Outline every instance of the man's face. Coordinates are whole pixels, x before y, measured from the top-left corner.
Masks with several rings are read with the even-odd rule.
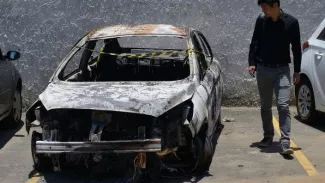
[[[275,10],[276,4],[273,5],[273,8],[269,5],[265,3],[263,3],[260,5],[264,14],[269,17],[270,16],[274,14]]]

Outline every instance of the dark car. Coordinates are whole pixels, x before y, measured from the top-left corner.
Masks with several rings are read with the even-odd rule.
[[[21,120],[22,110],[22,99],[21,95],[22,89],[22,80],[20,74],[15,67],[11,62],[12,61],[20,58],[20,53],[16,51],[9,51],[3,55],[0,48],[0,121],[6,121],[7,125],[12,126],[16,124]]]

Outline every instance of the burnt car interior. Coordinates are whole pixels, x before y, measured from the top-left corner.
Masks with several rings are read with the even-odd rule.
[[[85,46],[79,49],[75,55],[73,55],[66,66],[67,67],[72,64],[75,69],[70,72],[65,67],[59,75],[59,79],[74,82],[79,82],[83,81],[96,82],[133,81],[171,81],[184,79],[190,75],[190,69],[188,59],[185,48],[177,49],[173,49],[149,47],[146,43],[142,43],[140,48],[129,47],[126,45],[122,47],[119,41],[122,38],[110,38],[110,39],[90,41],[86,42]],[[127,54],[135,54],[137,55],[146,54],[146,57],[129,57],[124,55]],[[158,54],[165,51],[169,52],[166,54]],[[171,52],[178,50],[181,52],[173,53]],[[113,53],[118,55],[111,55],[105,53]],[[157,56],[152,56],[153,53],[158,53]],[[182,40],[186,45],[186,41]]]

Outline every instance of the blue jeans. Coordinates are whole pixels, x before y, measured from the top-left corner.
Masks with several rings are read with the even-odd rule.
[[[260,96],[261,114],[262,121],[264,133],[264,137],[274,137],[274,129],[272,121],[273,119],[272,114],[273,92],[274,90],[276,98],[280,129],[281,133],[280,144],[284,144],[285,143],[290,145],[291,119],[289,107],[290,97],[290,89],[291,83],[290,70],[289,66],[285,66],[277,68],[270,68],[257,65],[256,72],[256,76],[259,93]]]

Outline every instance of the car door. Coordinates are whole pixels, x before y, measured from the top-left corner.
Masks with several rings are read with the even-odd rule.
[[[322,105],[324,105],[325,107],[325,27],[317,37],[315,41],[313,41],[312,54],[312,58],[314,58],[315,70],[316,86],[318,85],[318,90],[322,99]]]
[[[206,83],[210,88],[211,89],[209,95],[208,101],[209,117],[208,116],[209,122],[208,134],[211,138],[211,135],[215,133],[217,121],[220,116],[222,92],[222,85],[221,80],[220,69],[219,64],[216,59],[214,59],[213,53],[210,45],[203,33],[199,31],[197,31],[199,39],[202,45],[204,54],[205,54],[205,59],[207,62],[209,67],[208,68],[206,73],[206,77],[204,78]]]
[[[1,115],[6,112],[9,111],[10,107],[12,82],[12,77],[11,68],[8,61],[6,60],[0,60],[0,115]]]
[[[216,83],[217,79],[215,69],[216,66],[213,60],[213,56],[211,50],[211,48],[206,39],[202,33],[198,31],[193,31],[193,35],[192,37],[195,48],[197,52],[196,55],[199,65],[199,71],[200,85],[195,93],[194,98],[198,98],[201,102],[201,110],[205,111],[205,117],[204,121],[208,122],[208,128],[207,135],[210,137],[215,129],[216,120],[219,115],[215,108],[217,105],[216,100],[217,102]],[[197,128],[203,124],[196,124]]]

